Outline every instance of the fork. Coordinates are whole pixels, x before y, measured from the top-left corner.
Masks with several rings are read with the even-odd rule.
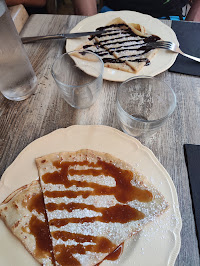
[[[149,46],[155,48],[160,48],[169,50],[173,52],[179,53],[186,57],[187,57],[198,62],[200,62],[200,58],[195,57],[182,52],[178,46],[176,44],[169,41],[156,41],[158,42],[147,43],[146,46]]]

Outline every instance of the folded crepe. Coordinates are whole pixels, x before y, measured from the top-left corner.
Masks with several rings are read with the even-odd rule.
[[[148,182],[145,177],[136,172],[129,164],[109,154],[90,150],[81,150],[74,152],[64,152],[50,154],[36,159],[40,180],[33,181],[31,184],[24,186],[12,193],[0,206],[0,217],[13,234],[17,237],[34,258],[42,265],[62,265],[60,266],[82,265],[93,266],[101,262],[121,244],[127,239],[142,229],[144,225],[154,220],[156,216],[161,215],[168,207],[167,202],[157,189]]]
[[[42,193],[40,185],[39,180],[38,180],[31,183],[20,188],[9,195],[3,202],[0,206],[0,217],[4,222],[7,227],[21,242],[24,246],[29,252],[40,264],[48,266],[54,265],[54,259],[51,238],[50,239],[49,227],[47,222],[46,215]]]
[[[120,18],[116,18],[109,22],[106,26],[95,29],[98,30],[104,30],[107,32],[89,38],[89,41],[78,47],[76,50],[82,50],[94,52],[102,58],[105,67],[116,69],[123,71],[135,73],[139,72],[144,66],[150,64],[150,60],[154,57],[158,50],[151,47],[145,45],[150,42],[155,42],[161,39],[158,36],[147,33],[144,27],[139,24],[131,23],[128,24]],[[91,57],[87,54],[76,52],[74,56],[90,61]]]
[[[53,250],[55,259],[58,265],[95,265],[102,261],[106,256],[127,239],[137,232],[141,230],[143,226],[151,221],[157,216],[164,212],[168,206],[163,196],[142,176],[135,171],[131,166],[109,154],[88,150],[82,150],[75,152],[66,152],[50,154],[37,159],[36,162],[38,168],[50,232],[52,240]]]

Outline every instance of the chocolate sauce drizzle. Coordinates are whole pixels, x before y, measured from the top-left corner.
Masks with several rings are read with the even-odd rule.
[[[161,39],[155,35],[146,36],[148,37],[136,35],[127,24],[114,24],[106,26],[97,28],[97,30],[106,30],[106,33],[96,35],[100,40],[94,42],[94,44],[82,46],[85,50],[96,53],[98,56],[102,57],[103,63],[114,63],[121,64],[127,62],[125,61],[132,62],[145,62],[145,65],[149,65],[151,61],[147,58],[143,57],[146,53],[155,48],[151,48],[145,45],[148,43],[155,42]],[[123,56],[118,55],[118,58],[114,58],[113,54],[124,52],[125,51],[131,51],[135,52],[137,51],[141,51],[141,53],[126,55],[121,55]],[[96,36],[91,36],[88,40],[93,40]],[[102,37],[109,37],[101,41]],[[117,45],[117,47],[113,47],[113,45]],[[124,37],[128,37],[124,40],[123,39]],[[134,42],[134,45],[129,43]],[[112,37],[120,35],[119,37]],[[96,48],[95,50],[91,48]]]

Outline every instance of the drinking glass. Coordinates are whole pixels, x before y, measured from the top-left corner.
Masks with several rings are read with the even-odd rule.
[[[7,99],[12,100],[18,101],[23,100],[27,98],[36,91],[37,84],[37,79],[34,72],[26,53],[20,38],[13,22],[9,11],[4,1],[5,0],[0,0],[0,63],[0,91]]]
[[[54,63],[52,67],[52,75],[60,91],[62,96],[66,101],[70,105],[75,108],[82,109],[89,107],[95,102],[101,90],[103,81],[102,76],[104,67],[102,59],[97,55],[91,52],[81,51],[71,51],[73,52],[66,53],[58,57]],[[79,53],[85,57],[89,57],[90,61],[82,59],[78,57]]]
[[[124,132],[135,137],[146,137],[151,135],[157,131],[167,120],[173,112],[175,108],[176,104],[176,97],[174,92],[164,81],[160,81],[156,78],[145,76],[137,76],[127,80],[120,85],[117,92],[117,99],[116,103],[117,115],[119,123],[121,127]]]

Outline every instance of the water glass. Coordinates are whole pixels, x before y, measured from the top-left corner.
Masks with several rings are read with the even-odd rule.
[[[167,120],[173,112],[175,108],[176,104],[176,97],[174,92],[164,81],[160,81],[156,78],[145,76],[139,76],[128,79],[119,86],[117,93],[117,99],[116,103],[117,115],[119,123],[121,127],[124,132],[135,137],[146,137],[151,135],[157,131]]]
[[[83,51],[73,51],[68,53],[63,54],[57,58],[52,67],[52,75],[60,91],[62,96],[66,101],[70,105],[75,108],[82,109],[89,107],[95,102],[99,94],[102,87],[103,77],[102,79],[103,71],[104,67],[102,59],[97,55],[95,53]],[[82,59],[78,57],[79,53],[90,59],[90,61]]]
[[[18,101],[23,100],[27,98],[36,91],[37,84],[37,79],[34,72],[26,53],[20,38],[13,22],[9,11],[4,1],[5,0],[0,0],[0,36],[1,34],[0,41],[0,91],[7,99],[12,100]]]

